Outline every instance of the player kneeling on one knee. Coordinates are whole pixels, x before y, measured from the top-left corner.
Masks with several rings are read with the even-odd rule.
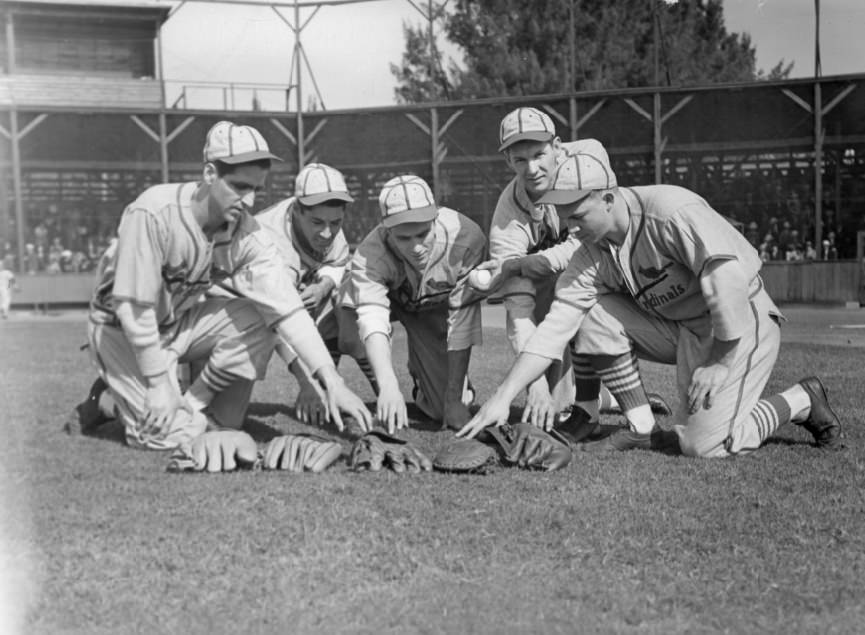
[[[372,420],[362,401],[346,387],[287,273],[287,268],[274,243],[250,214],[257,191],[263,186],[272,160],[277,160],[257,130],[225,121],[215,124],[207,134],[201,182],[156,185],[148,189],[123,211],[116,243],[103,259],[90,311],[89,348],[113,401],[130,445],[152,449],[170,449],[190,442],[210,428],[241,427],[254,380],[262,378],[276,337],[290,345],[325,391],[331,417],[342,428],[341,410],[355,417],[363,429],[368,429]],[[177,363],[197,363],[202,369],[182,395],[176,376]],[[226,291],[226,297],[205,297],[205,292],[215,284]],[[76,417],[89,410],[78,407]],[[206,448],[219,447],[210,441]]]
[[[841,427],[819,379],[810,376],[780,394],[760,399],[779,351],[781,315],[763,287],[759,274],[761,259],[742,235],[695,193],[673,185],[619,187],[605,154],[578,153],[559,165],[552,188],[540,201],[554,204],[561,219],[582,241],[557,285],[556,300],[494,395],[458,434],[471,437],[484,427],[505,421],[511,400],[561,354],[562,347],[573,338],[577,352],[597,369],[628,367],[631,355],[676,366],[679,401],[675,414],[675,430],[682,453],[693,456],[717,458],[756,450],[780,425],[790,421],[805,426],[818,446],[838,446]],[[623,380],[633,387],[634,402],[622,403],[629,427],[586,447],[603,451],[669,447],[669,435],[658,429],[644,402],[638,374]]]
[[[349,266],[340,298],[343,307],[356,313],[357,332],[353,334],[354,340],[343,342],[340,347],[358,357],[367,356],[378,385],[377,416],[390,432],[408,425],[407,409],[391,359],[391,320],[395,319],[405,327],[408,341],[408,368],[414,382],[416,406],[427,416],[457,430],[468,421],[473,392],[468,385],[467,373],[472,346],[482,344],[480,302],[482,298],[466,282],[469,272],[483,260],[486,245],[483,233],[473,221],[453,210],[437,206],[428,184],[417,176],[406,175],[393,178],[385,184],[379,198],[382,220],[360,244]]]

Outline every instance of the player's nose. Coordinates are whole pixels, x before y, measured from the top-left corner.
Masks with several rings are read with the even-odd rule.
[[[255,200],[255,191],[250,191],[241,198],[241,202],[247,207],[253,207]]]

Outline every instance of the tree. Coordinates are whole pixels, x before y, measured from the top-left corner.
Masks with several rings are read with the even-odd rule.
[[[421,89],[424,81],[429,87],[429,39],[422,29],[406,28],[407,50],[399,73],[392,67],[399,83],[397,92],[402,101],[418,101],[449,96],[460,99],[665,85],[673,86],[787,78],[792,67],[779,62],[768,74],[756,69],[755,50],[747,34],[728,33],[724,25],[721,0],[552,0],[534,4],[520,0],[455,0],[452,12],[444,18],[444,31],[448,40],[461,48],[464,57],[462,67],[452,64],[449,72],[436,74],[438,94]],[[441,69],[441,53],[435,48],[435,67]]]

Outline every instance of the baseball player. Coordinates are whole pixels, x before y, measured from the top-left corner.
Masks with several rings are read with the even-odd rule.
[[[256,192],[263,184],[274,157],[258,130],[222,120],[207,132],[202,181],[151,186],[124,210],[116,244],[101,265],[101,272],[91,303],[88,335],[90,352],[110,393],[130,446],[164,450],[189,444],[211,428],[239,428],[242,424],[254,380],[263,376],[277,337],[292,347],[327,392],[331,415],[341,428],[340,408],[356,417],[363,429],[372,421],[361,400],[346,388],[296,290],[288,280],[286,268],[273,241],[250,214]],[[177,364],[203,362],[203,368],[183,395],[177,381]],[[206,445],[208,455],[237,446],[236,435],[209,436]],[[229,297],[207,297],[203,294],[212,284],[224,288]],[[88,411],[78,406],[74,418]],[[78,420],[82,429],[91,423]]]
[[[456,430],[469,420],[468,408],[475,394],[466,380],[471,348],[482,343],[480,298],[464,283],[468,273],[484,259],[486,243],[483,233],[473,221],[453,210],[437,206],[427,182],[417,176],[403,175],[391,179],[384,185],[379,198],[382,220],[363,240],[351,260],[340,297],[341,305],[356,312],[357,333],[345,332],[341,348],[357,357],[365,352],[379,386],[376,415],[391,431],[409,425],[405,400],[399,389],[391,358],[391,320],[398,320],[405,328],[408,339],[408,368],[414,382],[414,402],[424,415]]]
[[[11,303],[12,292],[17,289],[16,279],[14,273],[10,270],[6,268],[4,260],[0,259],[0,316],[3,320],[8,319]]]
[[[489,237],[491,260],[502,262],[501,279],[507,280],[493,298],[504,301],[508,336],[515,353],[519,353],[547,312],[553,299],[556,281],[580,243],[560,222],[553,205],[541,203],[539,199],[549,190],[557,166],[570,155],[582,151],[607,154],[602,145],[592,138],[565,143],[556,135],[554,123],[546,113],[531,107],[520,107],[507,114],[501,122],[499,132],[500,150],[515,175],[499,197],[493,217]],[[529,385],[523,419],[548,429],[556,420],[557,414],[574,439],[592,432],[598,423],[600,410],[613,410],[619,405],[605,386],[598,386],[598,379],[592,368],[572,366],[580,358],[570,355],[566,346],[562,358],[551,364],[546,373]],[[658,395],[649,395],[658,412],[669,414],[670,410]],[[576,391],[576,407],[570,421],[565,421],[571,413]]]
[[[342,229],[346,206],[353,201],[343,176],[338,170],[321,163],[313,163],[304,167],[297,175],[294,196],[279,202],[257,214],[256,219],[264,229],[271,233],[287,265],[289,278],[297,289],[306,309],[310,312],[334,362],[338,364],[341,354],[338,348],[339,324],[336,305],[337,291],[350,257],[349,246]],[[320,423],[326,411],[326,401],[320,387],[289,346],[280,342],[276,350],[297,380],[300,388],[295,407],[298,418],[304,422]],[[371,368],[365,357],[356,361],[376,390]]]
[[[468,436],[506,419],[509,402],[557,357],[563,345],[576,336],[575,347],[605,379],[612,372],[630,398],[640,397],[640,375],[619,372],[634,355],[676,366],[680,402],[675,413],[674,433],[658,430],[652,417],[631,417],[626,409],[629,426],[588,447],[597,451],[679,447],[688,456],[723,457],[747,453],[759,447],[779,426],[789,421],[805,426],[819,446],[833,446],[839,443],[841,427],[819,378],[809,376],[780,394],[760,399],[779,351],[781,315],[761,284],[759,256],[745,238],[698,195],[684,188],[664,184],[620,189],[606,156],[582,153],[570,157],[558,167],[551,190],[540,201],[556,205],[559,216],[582,242],[559,281],[555,301],[498,390],[458,435]]]

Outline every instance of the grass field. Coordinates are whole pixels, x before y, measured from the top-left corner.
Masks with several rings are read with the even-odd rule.
[[[21,316],[0,325],[3,442],[0,454],[2,521],[0,632],[43,633],[488,633],[699,632],[856,633],[865,625],[865,453],[862,409],[863,330],[831,330],[828,313],[795,311],[787,330],[806,342],[786,342],[769,390],[774,392],[810,373],[822,375],[846,427],[846,450],[826,453],[810,446],[805,431],[789,425],[756,454],[731,460],[706,461],[641,452],[605,457],[578,455],[567,469],[549,475],[502,468],[487,476],[354,474],[341,463],[321,475],[255,472],[218,475],[178,475],[165,473],[166,455],[130,450],[115,439],[69,438],[59,430],[65,414],[88,388],[94,374],[78,346],[83,340],[83,314],[34,319]],[[256,387],[248,424],[257,434],[304,429],[289,418],[285,404],[293,402],[294,384],[274,361],[269,378]],[[472,375],[482,398],[489,395],[511,360],[502,329],[491,327],[483,350],[472,357]],[[648,388],[673,396],[672,374],[667,368],[644,366]],[[451,434],[427,429],[410,431],[407,437],[432,454]],[[343,360],[350,383],[368,399],[372,395],[352,363]],[[404,359],[404,340],[397,338],[397,358]]]

